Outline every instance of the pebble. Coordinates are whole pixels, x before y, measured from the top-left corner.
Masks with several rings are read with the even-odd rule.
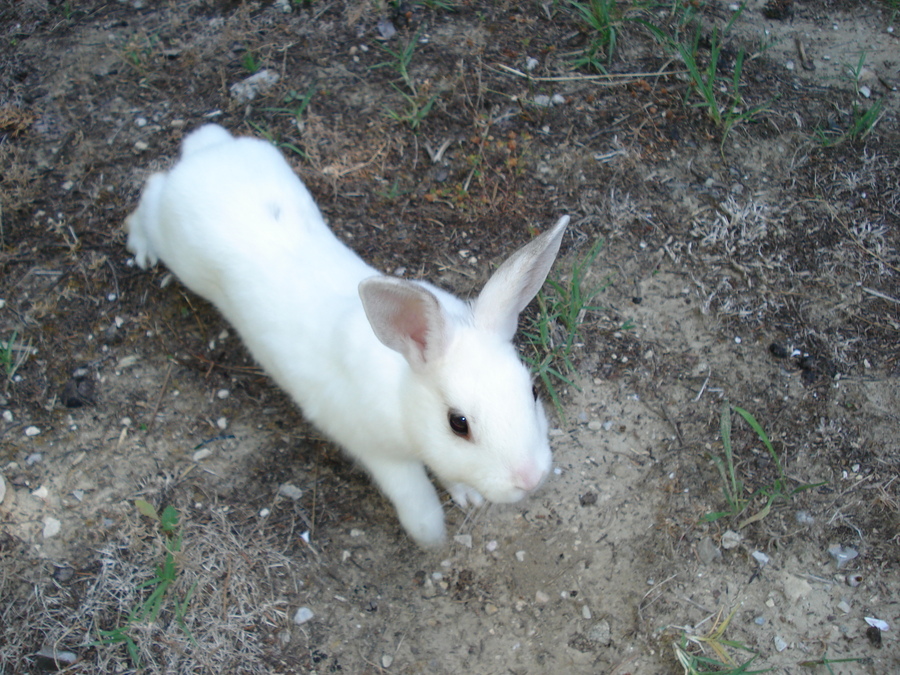
[[[781,652],[785,651],[788,646],[787,642],[780,636],[776,635],[773,640],[775,645],[776,651]]]
[[[392,664],[394,659],[392,655],[387,654],[383,654],[381,660],[383,668],[389,668]]]
[[[722,534],[721,543],[722,548],[728,550],[739,546],[742,539],[742,535],[732,530],[727,530]]]
[[[302,496],[303,492],[298,486],[286,483],[280,486],[277,493],[285,497],[296,501]]]
[[[535,601],[540,604],[545,604],[549,602],[550,598],[548,594],[540,590],[535,593]]]
[[[583,605],[582,608],[582,616],[583,618],[588,620],[592,618],[592,613],[590,609],[587,605]]]
[[[847,600],[841,600],[837,605],[838,609],[845,614],[849,614],[851,610],[850,604],[845,601]]]
[[[486,543],[485,547],[486,551],[491,552],[493,552],[497,550],[498,546],[498,542],[495,540],[491,540]]]
[[[768,564],[770,560],[766,554],[761,551],[756,550],[752,552],[751,556],[762,566],[764,566]]]
[[[293,618],[295,624],[301,625],[309,621],[314,617],[314,613],[309,608],[304,606],[299,608],[296,612]]]
[[[495,605],[491,603],[487,603],[484,608],[485,614],[489,616],[495,614],[499,611]]]
[[[539,64],[538,58],[531,57],[527,57],[526,62],[526,70],[530,72],[534,70]]]
[[[223,430],[227,429],[228,424],[228,420],[224,417],[219,417],[221,418],[218,418],[216,423],[217,427],[221,430]]]
[[[587,634],[588,639],[605,646],[608,646],[611,642],[611,629],[609,623],[605,620],[601,620],[593,625]]]
[[[41,462],[43,458],[42,453],[36,452],[28,455],[25,459],[25,463],[29,466],[33,466],[33,465]]]
[[[61,530],[61,522],[57,519],[49,516],[44,518],[43,538],[46,539],[56,536]]]
[[[850,547],[845,548],[839,544],[834,544],[827,549],[829,554],[835,559],[837,568],[840,569],[848,562],[858,557],[858,553],[854,548]]]
[[[889,624],[885,621],[876,618],[870,617],[864,617],[865,622],[870,626],[876,628],[881,631],[885,632],[889,630]]]
[[[0,474],[0,505],[4,500],[6,492],[6,483],[4,477]]]
[[[534,104],[540,107],[550,107],[551,103],[551,99],[549,96],[541,94],[542,95],[536,95],[533,100]]]
[[[596,431],[600,431],[603,427],[603,423],[598,420],[592,420],[587,425],[589,430]]]
[[[524,550],[520,550],[515,553],[515,555],[516,559],[520,562],[524,562],[525,556],[525,552]]]
[[[698,555],[703,563],[707,565],[722,557],[722,553],[714,544],[711,537],[707,536],[700,540],[697,549]]]
[[[136,141],[133,147],[135,151],[140,152],[146,151],[149,147],[149,144],[144,141]],[[111,300],[115,300],[115,296],[111,295],[109,299]]]
[[[32,492],[32,495],[39,499],[46,499],[49,495],[49,490],[43,485],[38,488]]]
[[[469,534],[454,535],[454,540],[456,543],[466,547],[467,548],[472,548],[473,543],[472,540],[472,536]]]
[[[270,513],[270,509],[266,508],[264,508],[260,510],[259,515],[261,518],[267,518]]]
[[[5,422],[9,423],[13,422],[14,418],[13,414],[10,410],[5,410],[2,414],[2,418]]]
[[[220,399],[224,400],[230,396],[230,391],[227,389],[221,389],[217,391],[216,396]]]
[[[787,598],[793,603],[795,603],[802,598],[808,596],[812,591],[811,585],[804,579],[794,576],[789,576],[784,583],[783,590]]]
[[[231,95],[239,102],[249,102],[275,85],[279,79],[279,75],[275,72],[267,69],[263,69],[235,84],[231,85],[230,90]]]
[[[212,450],[207,448],[203,448],[193,453],[192,457],[193,461],[198,462],[212,455]]]
[[[34,426],[28,426],[24,431],[25,436],[29,437],[33,437],[38,435],[42,432],[38,427]]]

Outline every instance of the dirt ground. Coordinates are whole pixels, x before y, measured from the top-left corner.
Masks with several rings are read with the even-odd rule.
[[[725,135],[700,106],[681,59],[666,51],[638,18],[692,40],[678,17],[695,10],[704,27],[697,49],[706,63],[737,5],[723,2],[665,2],[618,17],[615,52],[604,73],[570,66],[593,38],[567,1],[380,4],[369,0],[318,2],[14,0],[0,10],[0,390],[0,673],[544,673],[666,674],[692,672],[680,659],[704,657],[779,673],[900,673],[900,150],[900,30],[896,2],[750,1],[726,35],[715,92],[724,101],[743,47],[740,111],[763,108]],[[150,172],[171,166],[184,133],[212,119],[235,133],[264,136],[279,143],[340,237],[376,266],[471,296],[507,254],[567,212],[573,219],[552,277],[563,280],[599,237],[606,242],[585,283],[605,286],[585,318],[562,411],[551,423],[555,474],[525,502],[465,511],[445,500],[451,540],[442,551],[421,551],[404,535],[391,508],[362,472],[316,432],[257,368],[217,312],[158,269],[140,271],[125,249],[122,225]],[[730,433],[741,513],[709,517],[726,509],[721,414],[725,403],[745,409],[765,428],[781,468],[750,426],[735,412]],[[167,534],[134,501],[177,508],[180,534]],[[237,98],[231,87],[262,69],[279,77],[251,100]],[[407,82],[387,62],[413,43]],[[876,105],[874,128],[845,133]],[[166,587],[165,546],[179,541]],[[162,586],[158,610],[140,614]]]

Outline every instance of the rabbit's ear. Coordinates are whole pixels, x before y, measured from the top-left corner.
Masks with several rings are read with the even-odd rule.
[[[516,331],[519,314],[540,290],[555,259],[564,233],[569,221],[569,216],[563,216],[554,226],[537,237],[516,252],[501,265],[489,280],[475,302],[474,313],[476,326],[496,333],[505,339],[511,340]]]
[[[420,370],[424,365],[444,352],[448,339],[448,323],[437,297],[425,288],[418,284],[385,276],[377,276],[363,280],[359,286],[359,293],[369,322],[378,339],[386,346],[404,356],[414,370]]]

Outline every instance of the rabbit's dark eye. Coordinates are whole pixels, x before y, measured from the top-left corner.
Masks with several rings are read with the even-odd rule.
[[[469,435],[469,427],[467,418],[463,415],[452,412],[451,411],[448,416],[449,424],[452,431],[458,436],[468,439]]]

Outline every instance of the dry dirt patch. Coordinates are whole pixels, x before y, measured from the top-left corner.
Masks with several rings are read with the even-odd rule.
[[[707,637],[718,627],[758,655],[752,668],[812,672],[850,673],[899,671],[898,342],[899,327],[897,41],[886,4],[807,1],[782,22],[764,18],[762,1],[747,3],[726,50],[726,72],[740,46],[753,53],[762,38],[775,44],[746,63],[741,85],[748,104],[768,102],[765,113],[723,137],[688,95],[683,69],[636,23],[623,23],[612,78],[575,78],[565,63],[591,39],[566,4],[462,2],[454,13],[414,2],[408,13],[365,2],[299,3],[287,14],[275,3],[18,3],[1,11],[0,338],[19,367],[2,383],[0,468],[7,491],[0,507],[0,589],[3,627],[0,672],[41,672],[55,655],[70,672],[132,672],[138,656],[144,672],[682,673],[672,644],[715,657]],[[478,287],[496,262],[563,211],[574,215],[559,276],[601,236],[607,241],[588,282],[609,282],[584,324],[575,377],[552,435],[556,474],[540,492],[523,504],[464,512],[447,504],[453,539],[443,551],[422,553],[405,540],[386,502],[252,365],[235,336],[213,310],[156,271],[140,273],[127,258],[120,226],[148,173],[170,165],[182,134],[210,118],[239,133],[268,134],[291,157],[337,232],[379,268],[432,279],[464,295]],[[769,516],[737,528],[766,503],[758,495],[740,517],[703,520],[726,505],[713,457],[723,456],[719,414],[725,400],[751,411],[766,428],[789,486],[823,483],[773,504]],[[178,509],[181,532],[175,578],[154,621],[128,619],[146,601],[172,538],[134,507],[138,499]],[[745,498],[770,485],[780,474],[756,434],[735,417],[732,442]],[[410,76],[431,108],[415,130],[385,114],[406,111],[391,68],[372,68],[419,32]],[[866,137],[822,148],[813,129],[846,130],[857,107],[881,98],[884,112]],[[278,84],[250,103],[236,103],[228,87],[246,77],[251,60],[279,74]],[[694,3],[703,11],[705,56],[712,24],[722,27],[733,11],[724,3]],[[390,19],[398,34],[383,44],[379,19]],[[864,50],[869,73],[846,77]],[[117,627],[128,640],[96,644]],[[669,21],[669,2],[646,19]],[[888,631],[873,631],[865,617],[887,621]]]

